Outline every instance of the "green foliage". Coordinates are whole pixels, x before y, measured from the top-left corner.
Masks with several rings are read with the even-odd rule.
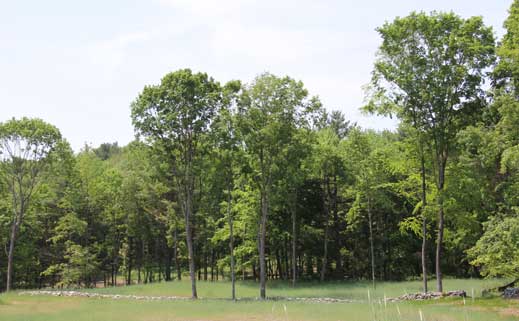
[[[489,67],[494,61],[494,42],[492,29],[484,26],[481,16],[463,19],[452,13],[413,13],[406,17],[398,18],[377,29],[383,39],[375,65],[373,80],[373,98],[366,108],[370,111],[378,111],[384,114],[395,113],[401,118],[425,130],[429,127],[434,130],[436,125],[442,131],[449,130],[450,136],[456,132],[444,127],[457,123],[456,118],[471,116],[463,109],[472,110],[476,106],[472,103],[483,96],[480,87],[484,77],[485,68]],[[438,117],[442,117],[450,122],[433,122]]]
[[[519,92],[519,1],[514,0],[509,10],[509,15],[504,23],[504,27],[507,31],[502,40],[497,50],[497,54],[500,58],[498,63],[493,72],[495,81],[498,88],[505,88],[508,92],[514,92],[516,98]]]
[[[91,253],[90,249],[81,246],[70,241],[67,241],[65,247],[64,263],[53,265],[46,269],[42,274],[44,276],[51,277],[59,280],[55,285],[59,287],[64,287],[68,288],[75,287],[80,287],[84,286],[89,287],[95,283],[95,278],[98,268],[96,253]]]
[[[208,126],[222,102],[223,97],[219,83],[203,73],[193,74],[188,68],[165,75],[162,79],[160,85],[146,86],[140,95],[132,104],[132,119],[138,133],[154,141],[159,141],[174,148],[185,149],[188,142],[198,143],[197,139],[199,135],[208,130]]]
[[[49,240],[55,243],[68,240],[75,239],[84,235],[87,229],[87,222],[80,219],[73,213],[68,213],[64,216],[60,217],[58,222],[55,228],[54,235]]]
[[[519,266],[519,219],[517,215],[506,217],[497,216],[493,218],[484,225],[485,229],[485,233],[477,242],[475,246],[467,252],[472,259],[471,264],[480,267],[480,272],[487,277],[508,277],[515,278],[518,276]]]

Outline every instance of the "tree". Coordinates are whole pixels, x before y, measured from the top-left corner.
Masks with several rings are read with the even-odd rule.
[[[345,115],[341,111],[337,110],[333,110],[330,114],[323,109],[322,118],[318,124],[320,129],[325,128],[331,128],[335,134],[340,138],[338,139],[344,139],[351,130],[357,126],[357,124],[346,120]]]
[[[429,15],[422,13],[413,13],[406,17],[398,18],[377,29],[383,40],[374,69],[372,83],[371,102],[366,109],[382,113],[395,113],[403,121],[411,124],[426,137],[433,150],[436,172],[438,216],[438,230],[436,256],[437,291],[443,291],[441,267],[442,247],[444,232],[444,200],[445,172],[449,155],[455,148],[455,137],[460,130],[474,121],[485,102],[482,87],[485,77],[485,71],[494,61],[494,41],[492,29],[484,25],[481,16],[464,19],[452,13],[438,13],[434,12]]]
[[[296,128],[307,126],[309,122],[307,117],[320,105],[316,98],[308,99],[308,93],[303,84],[288,77],[280,78],[267,73],[257,77],[254,82],[245,88],[238,107],[238,127],[245,151],[252,178],[260,193],[259,245],[260,287],[260,295],[261,299],[266,299],[266,232],[271,199],[274,187],[279,181],[279,177],[283,170],[284,150],[289,147]]]
[[[481,268],[480,273],[484,276],[498,278],[504,277],[518,279],[519,261],[519,220],[516,213],[514,216],[507,217],[497,216],[484,224],[485,228],[485,233],[477,242],[475,246],[468,251],[469,257],[472,259],[471,264]]]
[[[350,220],[360,215],[364,208],[367,214],[369,235],[370,253],[371,276],[373,287],[375,287],[376,278],[375,273],[376,268],[375,263],[374,239],[373,226],[373,204],[376,198],[375,194],[382,183],[383,176],[380,173],[380,168],[379,164],[381,161],[374,152],[366,134],[356,130],[352,134],[348,143],[347,151],[353,166],[351,166],[354,172],[355,180],[354,190],[352,194],[355,194],[355,200],[349,211]]]
[[[173,175],[185,220],[186,238],[189,257],[189,267],[192,286],[192,297],[197,299],[193,237],[193,215],[195,186],[197,181],[197,163],[204,152],[201,148],[201,141],[209,129],[214,116],[222,101],[222,93],[219,83],[204,73],[193,73],[188,68],[170,73],[163,77],[159,85],[145,87],[138,97],[131,105],[132,113],[132,120],[138,134],[143,135],[151,141],[158,144],[168,157],[173,169]]]
[[[497,49],[497,54],[500,59],[493,72],[494,83],[495,87],[504,89],[515,96],[515,98],[519,98],[519,0],[514,0],[509,10],[509,15],[504,23],[504,26],[507,32],[506,33],[501,41],[500,45]]]
[[[320,280],[324,281],[326,276],[328,264],[328,244],[330,240],[330,228],[331,222],[338,223],[338,196],[340,179],[345,177],[345,172],[343,154],[339,147],[341,141],[336,127],[331,125],[321,130],[317,134],[316,143],[312,154],[315,171],[321,183],[322,189],[322,200],[324,212],[324,229],[322,265],[321,270]]]
[[[241,88],[241,82],[237,81],[230,81],[223,87],[224,97],[224,102],[223,107],[217,116],[213,126],[214,135],[212,135],[213,155],[214,159],[212,163],[213,170],[212,181],[215,186],[224,192],[226,198],[222,201],[224,216],[226,217],[229,230],[229,248],[231,283],[231,294],[232,300],[236,300],[236,289],[235,285],[236,281],[235,262],[235,244],[234,225],[235,221],[232,207],[233,205],[233,198],[232,193],[235,188],[235,183],[238,170],[237,162],[239,161],[239,142],[236,131],[235,121],[235,117],[237,102]]]
[[[12,286],[14,253],[18,232],[23,222],[24,217],[29,208],[31,199],[38,185],[40,173],[48,163],[49,157],[61,140],[61,135],[58,129],[40,119],[30,119],[25,117],[19,120],[13,119],[0,124],[0,152],[1,162],[12,199],[12,208],[13,212],[9,242],[7,276],[6,291],[10,290]]]

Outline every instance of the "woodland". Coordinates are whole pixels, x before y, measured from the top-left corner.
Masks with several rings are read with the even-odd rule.
[[[133,99],[129,97],[135,140],[123,147],[109,139],[99,146],[86,145],[76,154],[56,127],[39,118],[21,118],[0,122],[0,289],[4,290],[44,288],[87,288],[190,280],[190,297],[197,298],[199,281],[229,280],[229,296],[236,299],[236,279],[257,281],[259,298],[268,298],[268,281],[283,280],[287,282],[364,280],[376,287],[377,282],[422,280],[422,291],[443,291],[444,278],[519,278],[519,0],[514,0],[504,25],[506,34],[499,40],[481,17],[463,18],[452,12],[412,13],[383,24],[376,30],[382,39],[373,65],[371,82],[365,86],[366,98],[363,113],[399,119],[396,130],[374,130],[361,128],[343,112],[329,109],[297,79],[264,72],[251,81],[235,80],[222,83],[207,74],[186,69],[169,72],[155,84],[146,85]]]

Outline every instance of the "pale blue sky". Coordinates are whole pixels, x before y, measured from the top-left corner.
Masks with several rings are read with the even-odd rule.
[[[117,141],[123,145],[133,139],[129,105],[146,84],[155,84],[167,72],[186,67],[207,73],[222,82],[232,79],[251,80],[258,74],[265,71],[302,80],[311,93],[319,96],[328,109],[341,109],[349,119],[369,128],[394,128],[395,121],[363,116],[357,111],[363,100],[362,88],[369,80],[375,53],[380,40],[374,29],[395,16],[403,16],[412,11],[453,11],[464,17],[482,15],[487,25],[493,26],[497,36],[503,35],[502,25],[512,0],[439,0],[435,1],[331,0],[324,1],[292,0],[147,0],[91,0],[87,1],[53,0],[0,0],[0,121],[21,116],[39,117],[57,126],[77,151],[86,143],[95,144]]]

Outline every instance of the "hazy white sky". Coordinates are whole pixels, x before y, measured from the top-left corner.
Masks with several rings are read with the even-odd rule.
[[[412,11],[453,11],[464,17],[482,15],[487,25],[492,25],[498,37],[503,34],[502,25],[512,0],[438,0],[434,1],[402,0],[314,0],[108,0],[71,1],[67,0],[0,0],[0,121],[22,116],[39,117],[57,126],[77,151],[86,143],[97,145],[101,143],[117,141],[122,145],[133,139],[129,105],[146,84],[156,84],[165,73],[181,68],[205,72],[222,82],[232,79],[251,80],[264,70],[279,75],[287,75],[303,81],[311,94],[319,95],[327,109],[342,109],[350,120],[370,128],[394,128],[395,121],[363,116],[357,111],[363,100],[362,88],[369,80],[375,53],[380,40],[374,29],[395,16],[403,16]]]

